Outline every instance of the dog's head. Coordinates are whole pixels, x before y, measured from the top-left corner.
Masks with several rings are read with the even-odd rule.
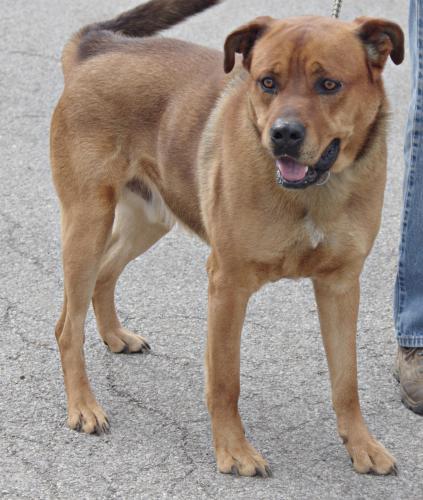
[[[250,74],[249,103],[252,118],[261,138],[262,144],[274,158],[279,183],[290,188],[302,188],[315,184],[323,184],[329,175],[329,170],[339,172],[351,165],[364,146],[369,132],[377,119],[384,97],[381,75],[388,55],[396,65],[402,62],[404,55],[404,34],[397,24],[384,20],[368,18],[359,18],[350,23],[329,18],[315,17],[290,18],[283,20],[276,20],[269,17],[260,17],[236,30],[227,37],[225,44],[225,71],[230,72],[235,64],[235,53],[243,55],[243,64]]]

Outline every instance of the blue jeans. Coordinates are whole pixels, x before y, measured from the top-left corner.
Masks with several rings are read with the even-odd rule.
[[[410,0],[409,19],[409,32],[410,42],[412,95],[408,118],[405,145],[405,164],[404,193],[399,261],[395,287],[394,315],[397,340],[400,346],[407,347],[423,347],[423,0]]]

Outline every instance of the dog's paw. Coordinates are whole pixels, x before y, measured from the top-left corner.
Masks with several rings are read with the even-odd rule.
[[[70,405],[68,411],[68,426],[72,429],[81,432],[99,435],[103,433],[108,433],[110,428],[109,422],[106,414],[99,404],[94,400],[89,403],[83,401]]]
[[[244,440],[236,444],[216,449],[216,455],[218,470],[223,473],[230,474],[237,476],[252,476],[271,477],[271,470],[266,460],[244,439]]]
[[[135,353],[142,353],[150,351],[150,347],[147,341],[142,337],[133,333],[125,328],[122,327],[116,330],[107,332],[103,336],[103,340],[112,353],[122,353],[126,354]]]
[[[393,456],[386,450],[384,446],[371,436],[365,440],[357,442],[345,443],[348,451],[350,455],[353,466],[356,472],[364,474],[368,473],[373,474],[382,475],[397,474],[396,462]]]

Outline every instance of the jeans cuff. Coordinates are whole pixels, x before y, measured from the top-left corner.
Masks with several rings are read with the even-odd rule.
[[[397,339],[399,346],[404,347],[412,348],[413,347],[422,347],[423,349],[423,334],[413,335],[415,336],[410,336],[398,334]]]

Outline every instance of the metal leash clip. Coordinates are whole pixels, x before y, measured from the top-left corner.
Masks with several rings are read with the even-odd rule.
[[[336,19],[340,17],[339,16],[342,4],[342,0],[334,0],[333,4],[331,17],[336,18]]]

